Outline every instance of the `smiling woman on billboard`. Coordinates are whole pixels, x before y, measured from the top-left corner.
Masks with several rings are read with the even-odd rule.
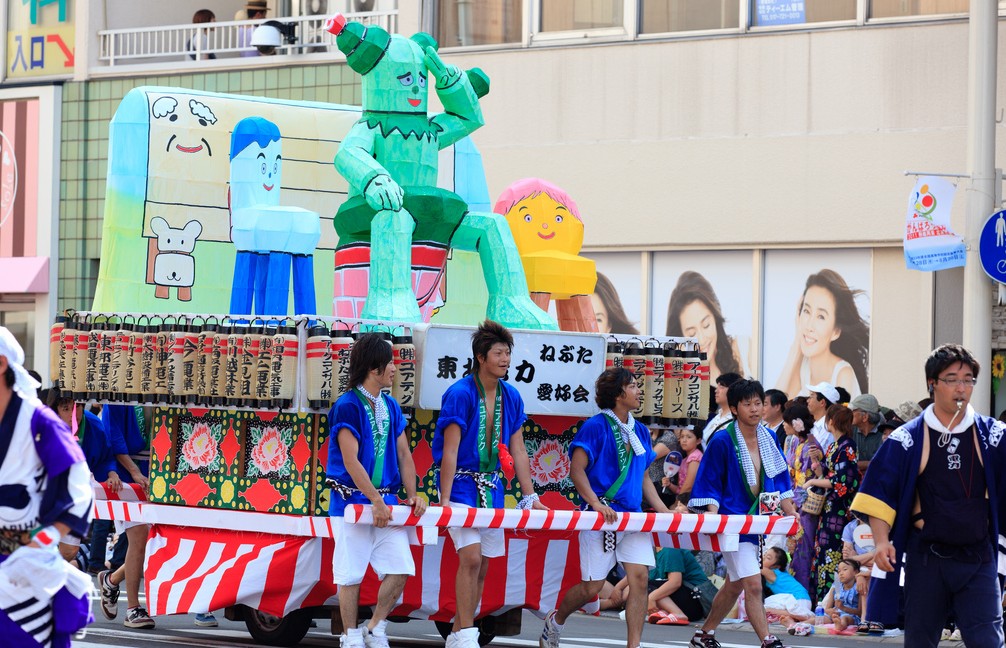
[[[794,338],[776,387],[789,394],[804,393],[805,386],[826,382],[845,388],[853,398],[867,389],[867,372],[869,337],[869,326],[861,316],[855,300],[862,291],[850,289],[843,277],[833,270],[823,269],[809,276],[798,305]]]

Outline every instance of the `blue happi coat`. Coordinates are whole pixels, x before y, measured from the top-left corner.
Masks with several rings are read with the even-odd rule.
[[[894,573],[887,573],[885,578],[871,578],[867,606],[870,620],[892,625],[898,621],[902,562],[912,524],[911,518],[916,496],[916,485],[922,458],[925,416],[931,416],[932,405],[923,414],[893,431],[873,458],[851,507],[854,512],[880,519],[891,525],[890,539],[899,554]],[[1006,539],[999,535],[1006,517],[1003,506],[1006,501],[1006,443],[1002,443],[1006,424],[991,418],[975,414],[969,404],[965,419],[973,418],[979,441],[978,446],[985,472],[989,503],[989,536],[995,552],[1006,545]],[[998,565],[1000,575],[1006,574],[1006,557],[1000,550]]]

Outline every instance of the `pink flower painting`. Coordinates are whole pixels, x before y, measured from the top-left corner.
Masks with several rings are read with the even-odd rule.
[[[533,480],[539,485],[556,484],[568,479],[570,464],[569,456],[567,450],[560,442],[549,439],[541,442],[531,456],[530,464]]]

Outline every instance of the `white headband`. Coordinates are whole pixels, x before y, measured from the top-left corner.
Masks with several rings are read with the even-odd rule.
[[[36,389],[42,386],[23,368],[24,358],[24,351],[13,335],[6,327],[0,326],[0,356],[5,356],[14,374],[15,378],[14,389],[24,397],[29,398],[36,398]]]

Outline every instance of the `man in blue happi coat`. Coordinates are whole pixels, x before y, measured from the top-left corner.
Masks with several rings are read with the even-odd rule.
[[[329,412],[330,441],[327,468],[327,483],[331,489],[329,513],[335,533],[335,547],[333,559],[333,580],[339,587],[340,612],[345,634],[341,638],[341,648],[388,648],[387,617],[403,592],[407,578],[416,572],[405,526],[388,526],[391,515],[390,505],[398,504],[398,490],[403,489],[416,517],[425,513],[426,500],[416,494],[416,473],[405,429],[406,423],[398,403],[382,390],[392,388],[395,372],[391,344],[378,333],[366,333],[355,342],[350,353],[349,376],[350,390],[338,399]],[[381,580],[377,604],[369,622],[357,628],[360,587],[369,565]],[[373,509],[373,525],[345,523],[344,514],[348,504],[371,504]]]
[[[632,373],[624,368],[612,368],[604,371],[595,383],[595,401],[601,412],[585,421],[570,444],[571,465],[569,474],[585,507],[600,513],[608,524],[617,521],[617,512],[641,512],[643,499],[658,512],[669,513],[646,473],[656,456],[651,446],[649,430],[633,418],[631,411],[639,407],[640,391]],[[651,534],[643,532],[581,531],[579,535],[581,582],[568,590],[556,609],[547,614],[539,644],[539,648],[559,648],[562,629],[569,616],[599,594],[610,570],[619,562],[625,570],[629,585],[626,605],[627,647],[639,647],[646,610],[648,570],[655,564]]]
[[[760,514],[761,499],[779,500],[784,514],[796,516],[788,467],[778,447],[774,434],[761,423],[764,410],[764,389],[758,381],[740,380],[730,385],[727,392],[727,401],[734,420],[722,431],[712,436],[700,463],[689,503],[690,508],[705,507],[709,512],[730,515]],[[762,648],[782,648],[782,642],[769,632],[762,596],[761,567],[758,536],[742,535],[737,551],[722,553],[727,570],[726,582],[714,599],[711,609],[701,629],[697,630],[689,645],[693,648],[719,648],[720,644],[715,637],[715,629],[733,606],[741,592],[745,591],[745,607],[750,623],[760,639]]]
[[[501,474],[501,460],[512,460],[523,497],[517,508],[546,509],[535,492],[522,431],[526,416],[519,391],[504,380],[510,364],[514,336],[498,322],[487,320],[472,335],[473,372],[445,390],[431,448],[434,462],[439,466],[438,481],[441,505],[455,507],[503,508],[505,495]],[[505,555],[505,539],[502,529],[449,528],[449,533],[458,553],[458,569],[455,586],[457,607],[452,631],[447,640],[447,648],[478,648],[478,628],[474,627],[474,613],[482,594],[489,558]]]
[[[1003,647],[1001,595],[998,573],[997,548],[1003,546],[1002,530],[1006,461],[1006,444],[1001,443],[1006,424],[976,413],[969,402],[980,368],[972,353],[959,345],[948,344],[935,349],[925,363],[925,377],[933,403],[919,416],[893,431],[875,455],[851,509],[868,517],[876,544],[874,573],[866,605],[870,619],[890,624],[898,618],[900,570],[904,569],[905,646],[937,647],[946,618],[952,613],[966,645],[987,648]]]

